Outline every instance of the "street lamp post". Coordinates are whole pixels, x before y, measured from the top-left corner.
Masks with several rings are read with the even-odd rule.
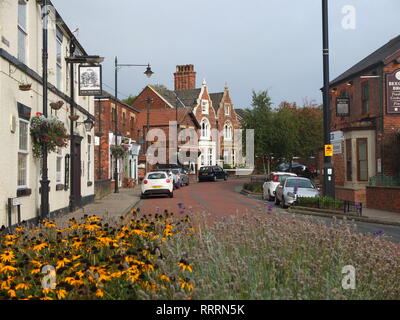
[[[329,43],[328,4],[328,0],[322,0],[322,8],[323,40],[323,68],[324,78],[323,101],[323,110],[324,132],[324,141],[325,145],[331,145],[330,128],[330,120],[331,116],[330,111],[329,86]],[[324,192],[327,197],[335,198],[335,188],[334,169],[332,165],[331,157],[324,154]]]
[[[150,65],[151,64],[144,65],[146,64],[118,64],[118,59],[119,58],[115,57],[115,96],[116,104],[114,116],[115,128],[114,132],[115,142],[115,146],[118,146],[118,69],[124,67],[147,67],[145,72],[143,73],[149,78],[152,76],[154,72],[152,72]],[[119,193],[118,180],[118,159],[115,159],[114,168],[114,180],[115,184],[114,189],[114,193]]]
[[[48,98],[48,37],[48,12],[46,12],[48,9],[48,1],[44,0],[43,5],[43,37],[42,60],[42,67],[43,75],[42,73],[43,83],[43,115],[47,118],[48,114],[47,110]],[[48,217],[49,213],[49,186],[50,182],[48,178],[48,152],[47,147],[45,143],[43,143],[42,148],[42,175],[40,183],[41,185],[41,218],[44,219]],[[42,131],[42,138],[46,134]]]

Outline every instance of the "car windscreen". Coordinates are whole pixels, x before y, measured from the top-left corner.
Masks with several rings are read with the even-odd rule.
[[[310,180],[300,179],[288,179],[286,182],[286,187],[295,187],[297,186],[299,188],[315,188],[315,187],[311,182]]]
[[[147,178],[148,179],[152,180],[161,179],[166,179],[166,177],[165,173],[151,173],[153,174],[149,174]]]
[[[212,172],[212,167],[202,167],[201,169],[200,167],[200,172]]]
[[[171,171],[175,174],[180,174],[180,170],[179,169],[175,169]]]
[[[276,182],[281,182],[285,180],[289,177],[292,177],[289,175],[278,175],[278,180],[277,178],[278,181]]]

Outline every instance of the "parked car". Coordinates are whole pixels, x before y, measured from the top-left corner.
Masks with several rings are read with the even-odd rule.
[[[199,182],[208,181],[217,181],[217,179],[222,179],[227,180],[229,174],[225,171],[219,166],[205,166],[200,168],[198,176]]]
[[[288,163],[283,163],[278,166],[279,170],[283,172],[290,172],[295,174],[298,176],[302,177],[311,178],[311,173],[308,167],[304,165],[299,163],[293,162],[292,165],[291,170]]]
[[[141,187],[141,198],[143,199],[151,195],[167,195],[171,198],[173,198],[173,181],[169,175],[165,172],[157,171],[159,172],[153,172],[147,173],[143,180]]]
[[[172,172],[179,177],[179,182],[180,186],[188,186],[190,182],[189,181],[189,177],[187,171],[181,168],[177,168],[179,169],[172,169]]]
[[[263,200],[273,201],[275,198],[275,194],[277,186],[285,179],[288,177],[296,177],[297,175],[293,173],[283,172],[272,172],[267,178],[263,185],[263,194],[262,196]]]
[[[173,172],[174,169],[158,169],[157,172],[166,172],[171,179],[172,179],[173,183],[174,189],[179,189],[181,186],[180,180],[178,176],[178,175]]]
[[[301,177],[287,177],[278,185],[276,189],[275,200],[275,204],[281,204],[282,208],[286,208],[294,203],[298,198],[303,197],[321,197],[318,188],[312,183],[310,179]]]

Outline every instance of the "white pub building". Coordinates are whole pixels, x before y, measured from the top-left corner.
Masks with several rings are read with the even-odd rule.
[[[0,139],[1,143],[0,164],[0,226],[8,227],[22,221],[28,221],[38,219],[40,215],[41,197],[41,159],[32,152],[33,143],[30,132],[32,118],[43,112],[43,88],[42,67],[43,1],[35,0],[0,0]],[[90,96],[79,96],[79,64],[73,60],[65,60],[69,57],[87,57],[87,54],[49,0],[48,16],[48,118],[54,117],[64,123],[68,136],[68,145],[48,154],[48,176],[50,181],[49,204],[50,218],[59,213],[64,213],[93,201],[94,197],[94,132],[93,128],[94,114],[94,98]]]

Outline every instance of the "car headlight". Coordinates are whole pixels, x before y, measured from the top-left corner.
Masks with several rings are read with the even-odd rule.
[[[294,193],[290,192],[289,193],[288,191],[287,196],[292,198],[296,198],[296,195]]]

